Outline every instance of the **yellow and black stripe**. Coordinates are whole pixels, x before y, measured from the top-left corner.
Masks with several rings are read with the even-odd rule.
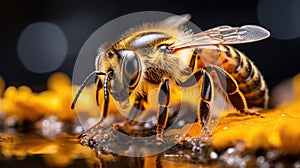
[[[261,73],[250,59],[247,58],[243,53],[236,49],[230,46],[224,45],[214,45],[216,46],[209,47],[199,48],[194,51],[197,55],[197,68],[199,69],[211,65],[217,66],[221,68],[237,83],[238,87],[238,92],[240,92],[239,99],[243,99],[243,108],[255,108],[253,107],[262,108],[266,108],[268,100],[268,89]],[[233,100],[232,99],[231,104]]]

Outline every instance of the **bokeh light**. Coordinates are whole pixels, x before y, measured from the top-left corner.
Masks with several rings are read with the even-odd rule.
[[[66,56],[68,47],[67,40],[64,34],[60,28],[53,23],[43,22],[38,22],[29,25],[25,28],[20,37],[18,43],[17,49],[19,58],[24,66],[29,70],[36,73],[44,73],[53,71],[59,68],[63,62]]]
[[[300,37],[300,2],[299,0],[284,0],[286,1],[278,0],[260,0],[258,4],[257,13],[259,22],[264,26],[271,31],[271,36],[275,38],[285,40],[292,39]]]

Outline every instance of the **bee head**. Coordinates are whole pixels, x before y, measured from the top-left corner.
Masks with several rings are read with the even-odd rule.
[[[134,51],[127,49],[116,49],[113,47],[107,51],[102,57],[101,61],[96,62],[96,67],[100,68],[99,71],[109,73],[111,70],[112,74],[108,82],[108,89],[111,94],[115,100],[120,102],[128,101],[129,96],[139,83],[142,69],[141,62],[138,56]]]

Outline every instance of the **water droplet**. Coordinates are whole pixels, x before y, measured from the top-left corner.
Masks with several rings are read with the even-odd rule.
[[[180,120],[179,122],[178,120],[178,126],[182,126],[186,123],[185,122],[184,120]]]
[[[200,151],[202,149],[198,146],[193,146],[192,151]]]
[[[262,156],[258,156],[260,157],[257,157],[257,164],[262,164],[265,160],[266,159]]]
[[[234,148],[228,148],[227,151],[228,154],[231,154],[236,151],[235,150]]]
[[[105,140],[109,139],[110,136],[106,134],[104,134],[103,137],[104,141]]]
[[[147,121],[144,125],[145,128],[151,128],[151,124],[148,122]]]
[[[76,126],[74,129],[74,133],[78,133],[83,132],[83,130],[82,126]]]
[[[210,154],[210,158],[213,159],[217,159],[218,158],[218,154],[215,152],[213,150]]]

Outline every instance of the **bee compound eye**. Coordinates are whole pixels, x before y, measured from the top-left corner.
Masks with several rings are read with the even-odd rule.
[[[119,51],[120,56],[123,58],[122,65],[123,76],[125,84],[126,84],[130,87],[134,87],[138,82],[139,77],[141,72],[140,71],[141,68],[139,59],[135,52],[134,52],[130,50],[121,50],[123,51]]]

